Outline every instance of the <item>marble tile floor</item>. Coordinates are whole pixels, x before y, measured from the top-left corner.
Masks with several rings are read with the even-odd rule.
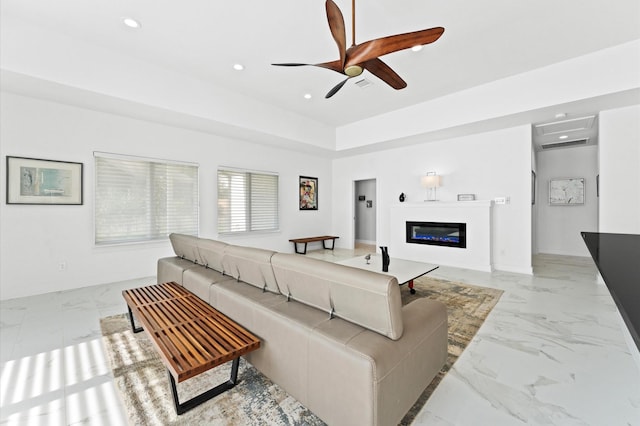
[[[438,387],[415,421],[415,425],[640,425],[640,367],[637,350],[630,350],[623,333],[621,319],[605,286],[597,282],[595,266],[589,258],[541,255],[534,257],[534,276],[501,272],[487,273],[443,266],[432,273],[434,277],[503,289],[505,293],[468,347]],[[126,415],[113,384],[100,338],[99,317],[126,312],[121,290],[155,282],[152,277],[0,302],[0,425],[114,425],[127,424]],[[352,250],[321,250],[309,252],[309,256],[335,261],[374,251],[372,247],[363,246]]]

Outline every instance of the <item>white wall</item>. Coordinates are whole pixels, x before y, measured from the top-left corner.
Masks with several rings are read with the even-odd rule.
[[[600,189],[599,232],[630,233],[640,234],[640,106],[636,106],[605,111],[601,112],[599,120],[599,145]]]
[[[244,244],[288,252],[293,251],[289,238],[331,233],[332,198],[328,195],[332,186],[331,160],[202,133],[2,92],[0,108],[0,153],[2,157],[0,219],[0,298],[5,299],[155,275],[156,259],[173,253],[168,242],[138,244],[96,248],[93,243],[93,195],[94,175],[93,150],[195,162],[200,163],[200,236],[216,238],[216,171],[218,166],[230,166],[276,172],[280,174],[280,232],[242,237],[225,238],[229,243]],[[9,205],[5,203],[6,174],[4,170],[7,155],[79,162],[84,163],[84,206],[41,206]],[[318,211],[298,211],[298,175],[318,176],[321,202]],[[66,262],[67,270],[59,271],[59,262]]]
[[[377,236],[379,245],[389,245],[390,206],[398,202],[399,193],[405,192],[408,202],[422,202],[426,197],[426,190],[420,186],[420,177],[430,171],[434,171],[443,176],[442,185],[437,192],[437,198],[442,201],[456,201],[458,193],[474,193],[479,200],[489,200],[498,197],[510,196],[511,204],[494,206],[493,215],[493,261],[496,269],[527,273],[531,273],[531,207],[530,202],[531,126],[520,126],[507,129],[390,150],[338,159],[334,161],[333,180],[333,229],[340,238],[338,245],[344,247],[353,246],[353,205],[353,181],[375,177],[377,184],[378,201],[377,216]]]
[[[509,195],[511,204],[494,206],[493,260],[495,269],[531,273],[531,236],[530,171],[532,162],[530,125],[333,160],[267,147],[241,141],[16,95],[3,92],[0,98],[0,153],[2,157],[0,219],[0,298],[4,299],[154,275],[156,258],[171,254],[168,242],[97,248],[93,245],[93,150],[200,162],[200,235],[216,239],[215,174],[218,165],[241,167],[279,172],[281,185],[281,232],[257,236],[228,238],[229,242],[292,252],[288,238],[329,233],[339,235],[338,246],[352,247],[354,234],[354,180],[377,179],[377,199],[374,206],[377,216],[377,241],[379,245],[389,245],[389,210],[403,191],[409,202],[421,202],[427,194],[420,184],[420,177],[428,171],[436,171],[443,176],[443,186],[437,190],[441,201],[455,201],[457,193],[475,193],[481,201]],[[600,232],[640,232],[640,106],[603,111],[600,116]],[[4,204],[6,155],[84,162],[84,206],[22,206]],[[320,209],[316,211],[298,211],[298,175],[318,176],[320,180]],[[67,271],[58,271],[58,263],[67,262]],[[544,203],[544,194],[538,193],[538,203]]]
[[[589,253],[581,237],[581,231],[598,232],[598,205],[596,185],[598,146],[588,146],[559,149],[537,152],[537,178],[538,182],[537,217],[537,236],[538,252],[545,253],[589,257]],[[555,178],[569,178],[585,178],[585,203],[581,205],[559,206],[551,206],[548,201],[549,193],[549,180]]]

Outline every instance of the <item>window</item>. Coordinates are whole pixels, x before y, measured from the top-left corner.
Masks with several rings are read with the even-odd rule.
[[[227,169],[218,169],[218,233],[230,233],[260,231],[275,231],[279,229],[278,186],[278,174]]]
[[[179,163],[160,160],[95,153],[95,169],[96,173],[95,192],[95,241],[97,245],[156,240],[166,238],[171,232],[198,235],[198,165],[190,163]]]

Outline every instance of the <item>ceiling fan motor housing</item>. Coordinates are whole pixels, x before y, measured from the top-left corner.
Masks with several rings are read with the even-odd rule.
[[[362,66],[356,65],[350,65],[352,66],[347,66],[344,70],[345,74],[350,77],[354,77],[359,75],[362,74],[363,70]]]

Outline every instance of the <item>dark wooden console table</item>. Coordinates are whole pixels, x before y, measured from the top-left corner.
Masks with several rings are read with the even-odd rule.
[[[172,282],[123,291],[123,296],[127,304],[132,328],[135,333],[145,330],[148,334],[168,370],[175,408],[179,415],[235,386],[237,379],[239,357],[260,347],[260,342],[258,338],[178,284]],[[175,381],[181,382],[232,360],[231,379],[183,403],[179,402]],[[142,323],[142,327],[135,327],[134,317]]]

